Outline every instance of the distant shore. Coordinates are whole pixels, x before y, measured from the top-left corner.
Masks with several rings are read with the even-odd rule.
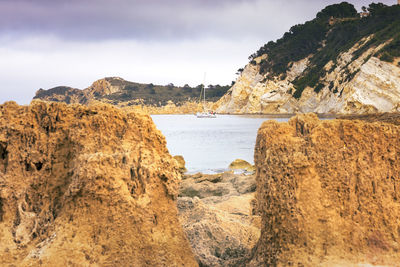
[[[247,117],[260,118],[290,118],[297,115],[299,114],[293,113],[278,114],[270,113],[271,114],[265,113],[239,113],[241,114],[235,113],[217,113],[218,116],[225,116],[230,115]],[[336,118],[340,116],[345,116],[347,115],[329,114],[319,114],[315,114],[320,118]],[[194,115],[194,113],[164,113],[162,114],[149,114],[152,115]],[[355,115],[348,115],[351,116],[357,116]]]

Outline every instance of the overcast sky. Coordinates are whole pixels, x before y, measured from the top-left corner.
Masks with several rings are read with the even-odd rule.
[[[28,104],[40,87],[46,89],[61,85],[84,89],[94,81],[103,77],[118,76],[130,81],[159,84],[197,85],[203,82],[203,74],[207,73],[206,84],[229,84],[236,79],[236,70],[242,67],[248,62],[247,58],[266,42],[280,38],[291,26],[314,18],[317,12],[327,5],[340,2],[327,0],[146,0],[0,0],[0,104],[8,100],[14,100],[21,104]],[[362,5],[368,6],[372,1],[353,0],[348,1],[360,9]],[[389,5],[395,4],[396,0],[378,1]]]

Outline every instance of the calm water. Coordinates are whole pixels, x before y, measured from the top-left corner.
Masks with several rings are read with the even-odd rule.
[[[169,152],[173,155],[183,155],[186,161],[186,167],[190,173],[197,172],[210,173],[226,171],[231,162],[238,158],[243,159],[253,164],[253,155],[257,132],[263,121],[270,119],[266,117],[254,116],[220,115],[213,119],[200,119],[193,115],[152,115],[153,120],[159,130],[165,135]],[[278,121],[287,121],[289,118],[273,118]]]

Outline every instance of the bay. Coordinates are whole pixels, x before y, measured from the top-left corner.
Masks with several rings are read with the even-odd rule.
[[[172,155],[182,155],[185,159],[187,168],[189,173],[194,173],[198,172],[207,173],[216,173],[226,171],[230,163],[236,159],[243,159],[254,165],[253,158],[257,132],[262,123],[269,119],[274,119],[281,122],[288,121],[288,118],[273,118],[266,116],[224,115],[217,115],[217,118],[206,118],[200,119],[193,115],[151,115],[152,118],[157,127],[164,135],[167,141],[167,148]]]

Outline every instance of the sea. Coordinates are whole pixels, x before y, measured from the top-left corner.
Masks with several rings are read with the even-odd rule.
[[[262,123],[267,120],[275,120],[281,122],[288,121],[289,117],[274,117],[255,115],[217,115],[217,118],[198,118],[194,115],[151,115],[152,118],[157,127],[166,137],[167,147],[171,155],[182,155],[186,162],[186,167],[189,173],[195,173],[200,172],[209,174],[223,172],[228,170],[229,164],[236,159],[243,159],[254,165],[254,149],[258,130]]]

